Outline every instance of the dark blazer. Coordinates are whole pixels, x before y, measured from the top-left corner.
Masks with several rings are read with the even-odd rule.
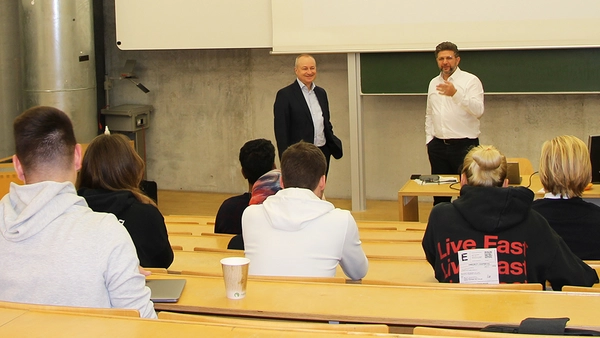
[[[291,145],[303,140],[309,143],[314,143],[314,127],[311,114],[299,84],[297,80],[290,85],[279,90],[277,93],[274,105],[274,128],[277,146],[280,160],[284,151]],[[324,124],[324,132],[326,140],[326,145],[330,150],[333,157],[337,159],[341,158],[343,155],[341,140],[334,135],[332,125],[330,121],[330,114],[328,101],[326,92],[322,87],[315,86],[314,91],[321,108],[323,114]]]

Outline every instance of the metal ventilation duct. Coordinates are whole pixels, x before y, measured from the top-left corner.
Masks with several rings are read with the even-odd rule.
[[[86,143],[96,136],[97,126],[96,88],[93,25],[92,0],[21,0],[21,19],[24,68],[24,100],[25,108],[40,105],[54,106],[66,112],[72,118],[78,142]]]
[[[14,118],[22,111],[22,91],[21,72],[19,22],[19,9],[17,1],[0,1],[0,107],[0,158],[9,156],[15,153],[12,127]]]

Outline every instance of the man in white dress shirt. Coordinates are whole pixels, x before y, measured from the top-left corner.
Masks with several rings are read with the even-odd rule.
[[[479,145],[480,119],[484,112],[484,93],[481,81],[473,74],[463,71],[459,68],[460,58],[457,46],[451,42],[442,42],[436,47],[435,57],[441,73],[430,81],[428,92],[425,125],[427,150],[432,174],[460,174],[464,157],[470,148]],[[449,202],[451,197],[434,197],[434,205],[441,202]]]

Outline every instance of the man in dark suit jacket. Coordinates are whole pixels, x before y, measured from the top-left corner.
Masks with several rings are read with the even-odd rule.
[[[339,160],[343,155],[341,140],[334,135],[330,117],[329,105],[326,92],[323,88],[315,86],[313,82],[317,74],[315,58],[307,54],[297,56],[294,69],[297,79],[290,86],[280,89],[277,93],[274,105],[274,128],[279,157],[280,159],[284,151],[290,146],[302,140],[317,145],[325,155],[327,162],[327,173],[329,168],[330,155]]]

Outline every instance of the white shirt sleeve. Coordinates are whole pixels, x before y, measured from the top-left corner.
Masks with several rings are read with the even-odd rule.
[[[457,88],[457,92],[453,95],[452,100],[463,109],[470,114],[479,119],[483,115],[484,111],[484,94],[483,87],[481,81],[476,77],[471,78],[465,86],[465,91],[461,88]]]

